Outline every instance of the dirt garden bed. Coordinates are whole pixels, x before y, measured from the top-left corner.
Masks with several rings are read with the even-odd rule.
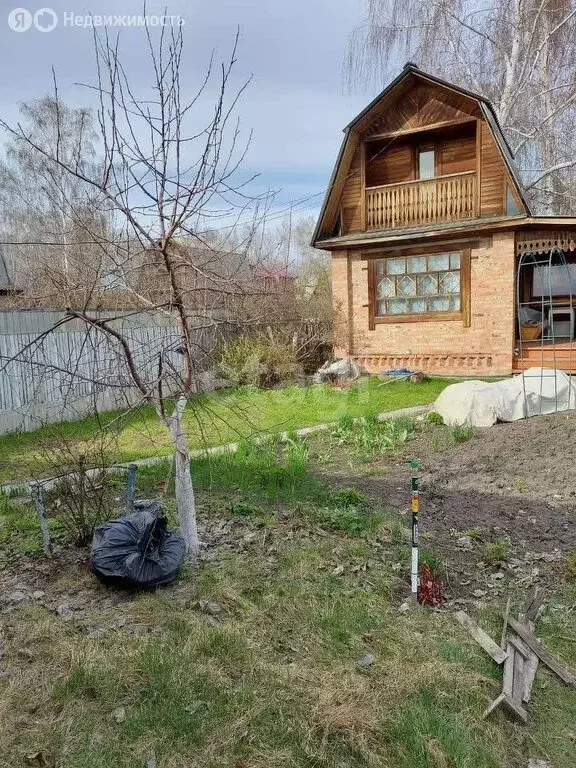
[[[407,517],[410,494],[409,460],[417,457],[422,461],[421,522],[424,548],[433,550],[444,562],[449,595],[456,599],[487,591],[498,595],[506,592],[511,584],[526,588],[539,583],[552,590],[563,587],[566,561],[576,550],[576,464],[565,453],[565,448],[573,444],[576,431],[575,416],[562,413],[493,427],[455,436],[465,442],[455,442],[451,430],[442,426],[427,426],[397,452],[367,463],[358,463],[347,453],[320,470],[333,483],[358,487],[380,504],[391,506]]]

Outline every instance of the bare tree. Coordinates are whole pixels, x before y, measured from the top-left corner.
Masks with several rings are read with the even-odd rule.
[[[109,208],[98,190],[64,170],[63,164],[74,165],[79,162],[87,168],[96,161],[94,114],[86,108],[72,109],[61,101],[56,86],[54,94],[20,106],[21,130],[31,141],[26,142],[14,136],[5,149],[5,158],[0,164],[0,203],[2,240],[7,244],[4,249],[11,273],[17,276],[22,300],[26,301],[33,296],[37,303],[43,300],[53,306],[69,303],[70,293],[90,281],[90,275],[103,269],[103,251],[96,245],[88,245],[98,237],[104,241],[109,224]],[[62,166],[51,163],[46,156],[55,155],[57,150],[63,162]],[[32,245],[51,240],[59,244],[58,251],[49,246]]]
[[[260,287],[260,295],[252,295],[252,335],[278,348],[290,348],[296,360],[306,373],[312,373],[331,356],[334,337],[339,335],[339,324],[334,312],[331,291],[331,265],[329,255],[310,246],[315,224],[314,216],[299,217],[289,214],[277,224],[260,227],[257,237],[253,237],[249,255],[252,262],[258,264],[255,274],[260,276],[260,280],[255,282],[254,288]]]
[[[480,4],[465,0],[367,0],[365,21],[353,31],[349,46],[346,70],[351,85],[384,80],[405,56],[433,73],[484,95],[491,100],[517,160],[527,191],[537,210],[546,213],[567,213],[573,210],[576,193],[576,137],[573,127],[576,116],[576,80],[573,73],[576,56],[576,9],[566,0],[493,0]]]
[[[240,170],[250,137],[242,143],[235,108],[246,83],[229,94],[236,57],[237,39],[228,61],[218,66],[212,59],[198,89],[190,96],[181,84],[183,41],[182,28],[163,28],[156,39],[146,30],[152,86],[150,94],[138,94],[122,63],[117,41],[94,35],[97,78],[89,90],[97,102],[96,125],[98,156],[94,158],[81,151],[78,133],[74,151],[65,151],[63,111],[55,112],[56,141],[48,146],[19,124],[0,123],[16,147],[41,159],[62,196],[66,217],[76,219],[81,212],[67,184],[88,190],[110,214],[111,223],[104,234],[87,224],[82,230],[88,247],[100,250],[112,267],[125,298],[124,309],[112,317],[97,311],[110,287],[99,272],[83,276],[83,303],[71,305],[59,324],[81,323],[87,339],[103,338],[115,363],[114,385],[133,392],[132,402],[151,404],[166,428],[174,446],[176,495],[182,531],[189,552],[198,552],[196,510],[187,441],[183,425],[184,408],[199,388],[199,359],[206,353],[202,341],[207,330],[232,324],[233,298],[246,290],[244,256],[253,228],[245,222],[257,222],[264,201],[248,195],[249,180]],[[178,329],[177,343],[136,353],[129,334],[124,331],[123,320],[142,309],[168,317]],[[71,381],[81,376],[106,384],[111,378],[98,369],[87,372],[80,366],[62,371]],[[14,357],[40,365],[34,354],[48,336],[46,332]],[[208,233],[219,226],[227,231],[215,248]],[[211,304],[215,295],[231,299],[215,308]],[[61,250],[67,243],[55,236],[49,244]],[[153,290],[141,276],[154,273]],[[231,236],[242,225],[243,237]],[[48,239],[39,246],[48,248]]]

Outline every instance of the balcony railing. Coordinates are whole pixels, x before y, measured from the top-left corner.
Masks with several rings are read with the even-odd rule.
[[[382,229],[426,225],[474,217],[476,209],[476,172],[468,172],[438,177],[433,179],[405,182],[398,184],[366,188],[366,229]]]

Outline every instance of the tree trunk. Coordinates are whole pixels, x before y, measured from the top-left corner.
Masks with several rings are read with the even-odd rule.
[[[165,420],[171,434],[174,446],[175,491],[180,523],[181,533],[185,541],[188,553],[196,555],[199,551],[199,542],[197,530],[195,498],[191,475],[189,450],[184,432],[182,428],[182,416],[188,400],[182,395],[178,401],[172,415]]]

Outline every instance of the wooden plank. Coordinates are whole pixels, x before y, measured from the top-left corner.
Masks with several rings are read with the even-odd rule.
[[[503,691],[499,696],[490,703],[486,709],[483,714],[483,719],[487,718],[497,707],[501,705],[506,697],[506,695]]]
[[[501,641],[500,645],[502,649],[506,649],[508,624],[508,620],[510,613],[511,598],[508,597],[505,611],[504,616],[503,628],[502,632]]]
[[[521,701],[513,699],[514,675],[514,671],[516,660],[516,652],[514,647],[509,641],[507,644],[507,657],[504,664],[503,685],[502,693],[490,704],[484,714],[485,718],[500,705],[504,705],[508,712],[521,722],[526,723],[529,715],[522,705]]]
[[[522,640],[513,634],[508,635],[508,641],[513,647],[519,653],[522,658],[527,659],[530,653],[530,650]]]
[[[386,258],[422,255],[460,251],[467,248],[472,249],[476,249],[480,247],[480,240],[466,240],[468,241],[450,242],[439,245],[431,245],[425,246],[419,245],[413,247],[409,246],[401,248],[387,248],[383,247],[373,251],[366,251],[362,253],[361,260],[366,261],[385,257]]]
[[[518,618],[522,623],[527,622],[535,622],[538,616],[543,600],[544,596],[538,586],[536,586],[533,591],[532,595],[525,612],[522,618]]]
[[[402,131],[411,131],[422,127],[428,130],[435,123],[444,123],[451,120],[468,119],[479,114],[477,101],[435,83],[412,82],[408,78],[384,99],[355,126],[358,131],[374,134],[391,133]]]
[[[524,672],[524,686],[522,698],[524,703],[528,703],[531,698],[531,693],[537,670],[539,663],[539,658],[519,637],[515,637],[514,640],[518,647],[524,654],[526,658]],[[535,586],[528,601],[524,612],[519,615],[518,620],[530,631],[534,632],[534,623],[538,615],[543,599],[543,593],[538,586]]]
[[[460,611],[455,614],[455,617],[462,627],[465,628],[476,641],[493,659],[497,664],[501,664],[507,659],[507,653],[494,642],[485,631],[478,626],[464,611]]]
[[[503,691],[507,696],[512,696],[513,685],[515,650],[513,646],[508,641],[506,648],[507,657],[504,665],[503,678]]]
[[[504,213],[503,192],[505,173],[505,166],[489,126],[482,120],[481,133],[481,154],[482,158],[481,173],[481,191],[480,210],[482,216],[499,215]]]
[[[526,658],[524,654],[520,648],[514,644],[512,636],[509,641],[514,647],[515,652],[514,657],[513,673],[512,692],[512,697],[516,702],[521,703],[522,701],[524,690],[524,670]]]
[[[468,115],[468,117],[458,118],[450,120],[446,120],[410,128],[375,134],[371,134],[366,137],[366,141],[375,141],[385,139],[394,138],[416,134],[442,128],[446,128],[470,124],[476,122],[477,118]]]
[[[533,652],[529,650],[528,658],[525,662],[524,675],[524,686],[522,696],[523,703],[528,703],[531,699],[531,693],[536,674],[539,664],[538,656]]]
[[[510,713],[516,718],[523,723],[526,723],[528,719],[528,713],[522,706],[522,705],[515,701],[509,696],[503,692],[493,701],[492,701],[483,714],[483,718],[487,717],[496,709],[503,704]]]
[[[533,652],[538,656],[540,660],[564,682],[572,687],[576,688],[576,676],[567,668],[560,664],[538,640],[531,630],[509,616],[508,623],[512,628]]]
[[[508,711],[522,723],[526,723],[528,719],[528,713],[525,709],[520,703],[509,696],[505,695],[503,702]]]
[[[362,231],[365,231],[367,227],[366,220],[366,147],[365,142],[361,141],[360,144],[360,183],[361,191],[360,226]]]
[[[518,652],[524,657],[523,680],[521,698],[524,703],[530,702],[532,688],[539,662],[538,656],[517,636],[511,634],[510,642]]]

